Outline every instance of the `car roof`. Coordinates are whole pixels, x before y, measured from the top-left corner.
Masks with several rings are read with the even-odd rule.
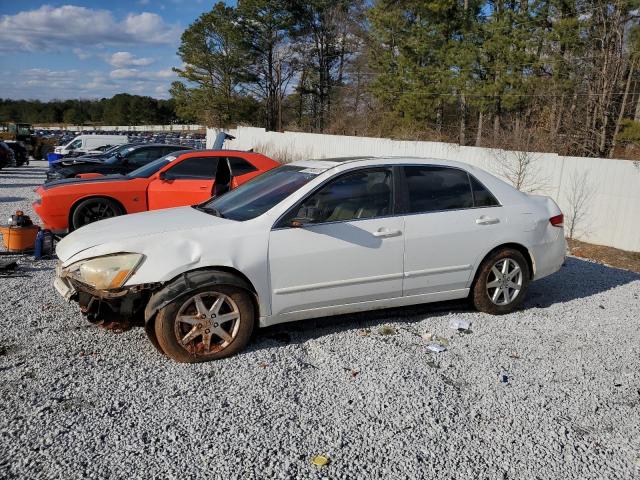
[[[406,164],[435,165],[467,169],[473,169],[471,165],[456,161],[426,157],[396,156],[362,156],[358,157],[343,157],[320,159],[305,160],[290,163],[289,165],[307,168],[313,168],[322,170],[326,170],[343,165],[355,163],[359,166],[368,166]]]
[[[130,145],[132,148],[153,147],[175,147],[180,148],[184,147],[184,146],[172,144],[154,143],[135,143]]]

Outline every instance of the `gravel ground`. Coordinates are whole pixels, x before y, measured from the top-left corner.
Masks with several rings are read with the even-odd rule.
[[[196,365],[178,365],[157,354],[139,327],[123,334],[108,333],[85,322],[74,305],[67,305],[53,290],[54,260],[35,262],[27,258],[21,261],[22,278],[0,278],[0,478],[284,478],[457,478],[597,479],[640,478],[640,275],[571,257],[558,274],[531,285],[525,310],[497,318],[471,311],[465,304],[440,304],[293,323],[260,331],[246,352],[222,361]],[[0,219],[18,208],[31,212],[32,189],[43,180],[44,163],[34,162],[29,168],[0,170]],[[449,341],[447,352],[430,353],[422,336],[426,331]],[[463,334],[448,328],[452,318],[472,321],[470,332]],[[330,464],[320,468],[310,464],[314,454],[328,455]]]

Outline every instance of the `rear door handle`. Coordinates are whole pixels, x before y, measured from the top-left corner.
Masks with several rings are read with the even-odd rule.
[[[501,221],[497,218],[488,217],[484,216],[480,217],[476,219],[476,224],[481,225],[490,225],[499,223]]]
[[[402,234],[402,230],[391,230],[387,228],[383,227],[382,227],[377,230],[378,231],[372,232],[373,237],[383,238],[397,236]]]

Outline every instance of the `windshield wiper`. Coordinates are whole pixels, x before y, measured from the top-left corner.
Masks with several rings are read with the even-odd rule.
[[[225,216],[217,209],[213,207],[207,207],[199,205],[197,205],[193,207],[195,208],[206,213],[211,214],[220,218],[225,218]]]

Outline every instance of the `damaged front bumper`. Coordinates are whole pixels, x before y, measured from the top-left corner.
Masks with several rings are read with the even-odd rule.
[[[88,321],[95,323],[114,322],[130,324],[144,322],[144,310],[152,293],[158,288],[159,284],[147,284],[121,288],[114,290],[98,290],[71,277],[58,265],[54,282],[54,288],[67,302],[76,301],[79,305],[82,313]]]

